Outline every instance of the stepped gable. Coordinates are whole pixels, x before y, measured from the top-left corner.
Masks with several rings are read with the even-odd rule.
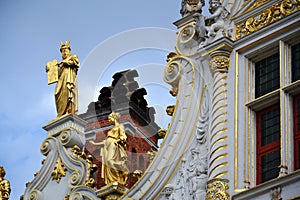
[[[137,121],[143,126],[149,125],[150,123],[154,122],[155,111],[153,107],[148,107],[148,103],[144,96],[148,94],[145,88],[139,88],[139,85],[135,79],[139,76],[137,70],[127,70],[116,73],[112,76],[113,80],[110,86],[103,87],[100,91],[97,102],[92,102],[89,104],[87,112],[82,115],[95,115],[99,116],[105,113],[109,113],[115,110],[122,109],[128,107],[130,115],[133,119]]]

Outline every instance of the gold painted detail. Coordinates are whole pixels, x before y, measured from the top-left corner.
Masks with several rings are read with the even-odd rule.
[[[215,172],[216,174],[218,169],[220,172],[220,169],[225,168],[228,166],[228,162],[224,162],[222,163],[221,163],[216,166],[212,169],[208,175],[210,175],[208,176],[214,178],[212,179],[216,178]],[[224,171],[221,172],[227,172],[229,171],[225,171],[226,169]]]
[[[89,187],[93,188],[95,185],[95,181],[93,177],[93,173],[96,172],[97,168],[97,165],[95,164],[93,164],[93,157],[91,155],[87,155],[83,152],[81,150],[76,144],[71,150],[74,156],[83,161],[87,164],[88,168],[88,171],[85,184],[88,188]]]
[[[0,198],[1,200],[5,200],[9,199],[11,190],[10,186],[10,182],[8,180],[4,179],[4,178],[6,174],[5,170],[3,166],[0,166]]]
[[[70,198],[70,192],[65,196],[64,200],[69,200]]]
[[[265,27],[296,12],[300,10],[300,1],[298,0],[284,0],[271,6],[260,13],[254,16],[253,16],[242,22],[235,24],[236,36],[237,40],[244,37]]]
[[[52,180],[56,180],[58,184],[60,182],[61,178],[66,176],[66,169],[63,164],[60,157],[57,161],[55,167],[51,174],[52,178]]]
[[[172,116],[175,110],[175,105],[171,105],[167,107],[166,112],[169,116]]]
[[[251,182],[249,181],[251,180],[244,180],[244,189],[250,189]]]
[[[178,87],[174,86],[173,86],[169,92],[173,97],[176,97],[178,93]]]
[[[288,174],[288,166],[284,165],[281,165],[277,167],[280,169],[279,176],[280,177]]]
[[[56,60],[51,61],[47,63],[46,70],[48,74],[48,84],[57,83],[55,90],[55,98],[57,113],[57,117],[60,117],[66,114],[77,114],[78,108],[78,100],[77,77],[77,72],[80,65],[80,62],[76,54],[71,54],[70,40],[65,42],[67,43],[60,42],[60,50],[62,54],[62,59],[61,63]]]
[[[229,173],[227,172],[222,172],[218,174],[213,178],[220,178],[225,176]]]
[[[125,194],[126,190],[126,188],[125,188],[116,182],[114,182],[98,190],[97,191],[97,196],[99,199],[112,200],[116,200],[120,199],[121,196]]]
[[[269,0],[257,0],[243,13],[246,13],[267,3],[271,1]],[[248,3],[249,5],[249,1],[251,0],[246,0],[243,5],[242,7],[245,7]]]
[[[230,59],[226,56],[215,56],[217,57],[213,57],[210,61],[210,66],[212,70],[212,71],[216,72],[216,71],[224,73],[227,73],[229,68]]]
[[[300,199],[300,195],[293,197],[287,200],[296,200]]]
[[[227,179],[213,179],[209,181],[208,180],[207,187],[206,200],[217,200],[215,199],[222,200],[229,200],[230,198],[228,191],[229,187],[229,180]]]
[[[189,57],[194,55],[199,51],[197,51],[199,47],[200,42],[205,38],[202,35],[202,31],[200,35],[199,32],[197,25],[197,21],[196,19],[191,22],[185,25],[178,30],[177,36],[175,49],[177,54],[187,56]]]
[[[119,123],[119,120],[121,116],[119,113],[112,112],[108,117],[109,122],[114,126],[107,132],[107,137],[104,141],[97,143],[90,141],[92,144],[100,146],[100,152],[102,159],[102,163],[101,178],[103,178],[106,185],[111,185],[116,183],[121,186],[125,186],[128,178],[129,171],[126,165],[128,157],[126,151],[126,147],[127,137],[125,133],[125,129],[124,125]]]
[[[138,180],[143,176],[143,172],[140,170],[135,170],[133,174],[133,177],[137,179]]]
[[[153,161],[157,153],[156,151],[152,150],[150,151],[148,151],[147,154],[149,158],[150,161]]]
[[[165,129],[159,129],[159,132],[158,130],[157,134],[160,138],[164,138],[166,136],[167,132],[167,130]]]
[[[197,5],[199,2],[199,0],[187,0],[187,3],[190,5]]]

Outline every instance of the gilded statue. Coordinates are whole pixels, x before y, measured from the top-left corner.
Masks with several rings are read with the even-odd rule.
[[[107,137],[104,141],[97,143],[90,141],[92,144],[100,146],[100,155],[102,158],[102,165],[101,178],[103,178],[106,185],[118,183],[119,185],[126,186],[126,182],[128,177],[128,169],[126,165],[127,160],[126,147],[127,136],[126,135],[124,126],[117,121],[121,118],[119,113],[112,112],[108,118],[109,122],[115,126],[107,132]]]
[[[60,42],[60,51],[62,54],[62,59],[61,63],[56,60],[47,63],[46,70],[48,73],[48,84],[57,83],[55,90],[55,100],[58,118],[66,114],[77,114],[78,108],[78,98],[77,77],[76,79],[78,69],[80,65],[80,62],[76,54],[71,54],[70,40],[65,42],[67,43]]]
[[[10,182],[8,180],[4,179],[4,178],[6,174],[6,173],[3,167],[1,165],[0,167],[0,200],[5,200],[9,199],[11,190],[10,186]]]

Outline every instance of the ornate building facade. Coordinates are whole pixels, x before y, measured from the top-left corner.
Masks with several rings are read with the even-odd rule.
[[[42,153],[46,156],[41,169],[26,189],[23,199],[126,199],[227,199],[244,200],[255,199],[300,199],[300,133],[299,129],[300,97],[300,0],[246,0],[242,1],[232,0],[209,0],[209,10],[212,15],[204,16],[202,10],[205,2],[198,0],[182,0],[181,18],[174,23],[178,29],[174,52],[170,53],[167,57],[168,62],[163,72],[164,81],[171,86],[170,92],[176,99],[176,104],[167,108],[172,118],[161,145],[147,169],[132,186],[128,188],[115,184],[102,188],[95,188],[93,184],[95,168],[91,157],[84,153],[84,147],[87,151],[95,151],[87,142],[95,137],[96,133],[90,132],[88,127],[101,118],[93,121],[85,114],[80,117],[71,114],[51,122],[43,128],[48,131],[48,135],[41,147]],[[157,136],[151,133],[146,137],[150,148],[155,147]],[[103,89],[99,101],[105,104],[108,90]],[[91,107],[102,109],[97,103]],[[93,128],[100,130],[102,126]]]
[[[91,102],[86,113],[80,115],[81,118],[88,122],[85,131],[86,140],[85,151],[88,154],[93,156],[94,163],[98,166],[96,173],[96,188],[100,189],[101,187],[105,186],[104,181],[101,177],[101,167],[102,159],[100,155],[99,146],[93,145],[90,141],[102,142],[107,136],[107,132],[111,129],[111,125],[108,119],[109,114],[112,112],[117,112],[121,114],[120,123],[124,125],[127,137],[126,149],[128,157],[127,166],[129,170],[129,174],[127,182],[128,187],[132,187],[137,180],[136,173],[144,173],[150,164],[151,160],[149,156],[149,153],[158,151],[158,140],[160,137],[158,133],[160,129],[158,125],[154,122],[155,118],[154,117],[155,111],[153,107],[148,107],[148,103],[144,97],[147,93],[144,88],[140,88],[135,78],[137,78],[138,74],[136,70],[126,70],[128,71],[119,72],[113,75],[113,80],[111,86],[102,88],[97,102]]]

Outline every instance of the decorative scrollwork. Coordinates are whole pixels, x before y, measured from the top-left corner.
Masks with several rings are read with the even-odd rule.
[[[50,151],[51,151],[52,147],[51,143],[48,137],[41,145],[40,149],[41,153],[45,156],[47,156]]]
[[[93,158],[91,155],[87,155],[82,151],[81,150],[76,144],[71,150],[72,154],[77,158],[83,161],[87,164],[88,168],[88,173],[87,173],[85,185],[89,187],[93,188],[95,184],[95,181],[93,177],[93,173],[96,172],[97,168],[97,165],[93,164]],[[79,183],[77,182],[76,182],[78,178],[79,174],[76,172],[77,173],[73,173],[71,179],[70,178],[70,182],[72,185],[76,185]]]
[[[186,25],[179,29],[177,39],[176,46],[176,50],[180,55],[191,56],[196,54],[200,43],[204,41],[205,33],[205,29],[204,24],[205,24],[204,20],[204,16],[203,16],[199,14],[195,14],[194,16],[194,20]]]
[[[229,195],[227,191],[229,188],[229,184],[228,186],[229,181],[226,179],[213,179],[209,181],[208,180],[207,186],[207,190],[206,199],[209,200],[213,199],[226,200],[230,200]]]
[[[70,133],[70,129],[62,131],[59,137],[60,140],[63,145],[67,144],[71,139]]]
[[[236,35],[236,39],[240,39],[269,25],[288,16],[297,11],[300,9],[300,1],[298,0],[284,0],[280,2],[273,5],[268,8],[267,8],[259,14],[255,16],[253,16],[242,22],[235,25]]]
[[[41,192],[37,190],[33,190],[30,194],[29,199],[32,200],[37,200],[41,199],[41,195],[42,196]]]
[[[168,61],[163,73],[163,77],[164,81],[172,86],[172,90],[171,88],[170,93],[172,96],[177,96],[178,92],[179,81],[180,81],[182,73],[186,70],[190,73],[194,70],[194,65],[192,60],[185,56],[172,55],[175,53],[171,52],[172,56],[168,56],[167,62]]]
[[[73,188],[73,190],[68,193],[65,197],[64,200],[91,200],[98,199],[94,189],[84,186],[80,186]]]
[[[164,77],[163,77],[165,81],[166,82],[172,85],[174,84],[178,85],[177,84],[181,76],[181,73],[180,62],[171,62],[173,61],[169,62],[166,66],[164,70]]]
[[[73,171],[69,179],[69,183],[74,186],[78,185],[80,182],[81,176],[79,171],[77,170],[75,171]]]
[[[75,194],[73,198],[73,200],[84,200],[83,195],[82,194],[78,192],[78,193]]]

